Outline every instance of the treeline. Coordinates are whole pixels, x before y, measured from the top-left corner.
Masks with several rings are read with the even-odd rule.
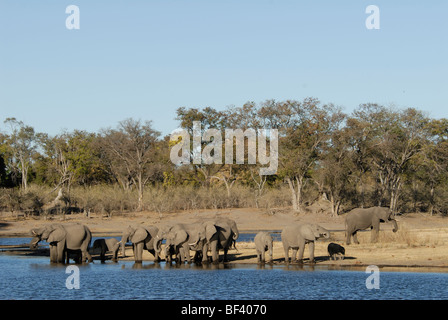
[[[378,205],[388,206],[396,212],[413,212],[448,213],[448,119],[431,119],[423,112],[414,108],[396,109],[370,103],[361,105],[349,115],[333,104],[323,104],[315,98],[307,98],[302,101],[278,101],[270,100],[260,103],[248,102],[240,107],[229,107],[222,112],[212,108],[178,108],[176,116],[180,127],[193,134],[193,121],[200,121],[202,131],[213,128],[223,132],[227,128],[278,129],[278,169],[276,175],[263,176],[259,174],[260,164],[247,164],[247,154],[245,164],[192,164],[177,166],[170,161],[170,148],[176,143],[152,128],[151,122],[132,119],[122,120],[115,128],[106,128],[94,133],[76,130],[52,136],[37,132],[31,127],[13,118],[6,119],[0,133],[0,206],[5,210],[29,210],[39,213],[59,192],[58,201],[62,195],[66,207],[76,207],[86,211],[119,212],[139,210],[153,210],[161,213],[177,210],[236,207],[261,207],[270,208],[288,206],[299,212],[320,198],[328,199],[333,216],[355,207]]]

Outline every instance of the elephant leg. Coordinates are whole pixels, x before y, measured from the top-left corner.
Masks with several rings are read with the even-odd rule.
[[[113,255],[112,260],[113,262],[117,262],[118,260],[118,247],[114,252],[113,250]]]
[[[314,241],[312,241],[308,243],[309,249],[309,257],[310,255],[309,259],[310,263],[314,263],[314,248],[315,246]]]
[[[353,241],[355,244],[359,244],[359,242],[357,238],[357,231],[355,231],[355,233],[354,231],[352,235],[353,237]]]
[[[179,247],[181,248],[176,248],[174,249],[175,253],[175,262],[179,264],[183,262],[185,258],[185,251],[183,247]],[[171,253],[170,254],[171,256]]]
[[[296,248],[292,248],[292,251],[291,262],[295,262],[297,259],[297,253],[298,249]]]
[[[224,248],[224,253],[223,262],[228,262],[229,261],[227,257],[228,249],[229,248]]]
[[[55,245],[51,245],[50,243],[50,262],[55,263],[57,263],[57,246]]]
[[[206,243],[204,243],[202,249],[202,263],[208,263],[208,244]]]
[[[305,246],[305,240],[303,240],[299,242],[299,249],[298,262],[301,263],[303,262],[303,257]]]
[[[188,243],[185,243],[182,247],[184,251],[184,256],[183,254],[184,260],[182,260],[182,262],[187,261],[187,263],[191,263],[191,259],[190,250]]]
[[[196,251],[195,252],[195,256],[194,254],[193,262],[197,263],[200,262],[201,262],[202,258],[202,251],[198,250]]]
[[[65,263],[65,259],[67,256],[67,264],[68,262],[68,254],[65,249],[65,243],[62,242],[62,241],[57,243],[57,259],[56,259],[58,263]]]
[[[106,251],[104,248],[101,248],[100,258],[101,262],[104,262],[105,261],[105,257]]]
[[[378,241],[379,231],[379,222],[380,221],[376,222],[372,225],[371,236],[371,242],[374,243]]]
[[[264,263],[265,261],[265,252],[263,249],[261,252],[261,261],[260,262]]]
[[[212,258],[212,262],[215,263],[219,263],[219,252],[217,248],[217,242],[214,242],[210,244],[211,248]]]
[[[284,253],[285,257],[285,263],[288,264],[289,262],[289,247],[284,241],[283,243],[284,251],[285,255]]]
[[[352,234],[353,236],[353,233],[347,229],[346,234],[346,245],[350,245]]]
[[[144,246],[143,242],[138,242],[140,243],[135,244],[134,249],[135,250],[134,252],[135,262],[137,263],[141,263],[142,261],[143,246]]]

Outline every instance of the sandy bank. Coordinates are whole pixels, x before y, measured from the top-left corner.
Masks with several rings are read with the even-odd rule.
[[[65,221],[61,221],[60,217],[50,220],[46,220],[29,218],[18,221],[8,213],[3,214],[0,221],[0,237],[30,237],[29,230],[45,224],[58,222],[79,222],[88,225],[95,236],[114,236],[119,237],[123,229],[130,224],[159,225],[175,222],[191,223],[204,218],[211,218],[217,216],[226,216],[236,221],[240,232],[256,232],[260,230],[280,230],[291,223],[300,222],[310,222],[317,223],[331,231],[331,238],[327,241],[317,241],[315,248],[316,264],[345,267],[354,266],[376,265],[386,267],[401,267],[408,271],[410,267],[438,267],[442,270],[448,269],[448,219],[440,216],[429,216],[421,214],[413,214],[397,217],[400,230],[396,233],[392,233],[392,225],[386,224],[381,224],[380,238],[378,243],[370,243],[370,232],[361,232],[358,237],[361,244],[345,246],[344,225],[344,216],[332,217],[323,213],[311,213],[298,216],[288,210],[280,210],[272,214],[267,214],[264,210],[248,209],[233,209],[231,210],[214,210],[172,213],[161,215],[150,212],[128,213],[109,218],[98,216],[87,218],[80,214],[74,215],[67,215]],[[237,250],[233,249],[228,253],[232,263],[257,263],[254,244],[250,242],[237,243]],[[327,248],[329,242],[336,242],[346,247],[346,256],[344,260],[334,261],[328,259]],[[274,242],[274,264],[284,264],[284,254],[281,242]],[[153,261],[153,256],[146,252],[143,260]],[[128,248],[126,260],[132,260],[132,250]],[[306,247],[304,257],[308,258],[308,251]]]

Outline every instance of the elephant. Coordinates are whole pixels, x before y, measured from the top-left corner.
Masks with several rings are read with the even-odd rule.
[[[134,259],[136,263],[141,263],[142,259],[143,249],[145,249],[153,255],[155,259],[154,258],[155,263],[160,261],[159,257],[155,250],[154,243],[154,239],[160,229],[154,226],[142,227],[144,226],[133,226],[129,225],[127,229],[123,231],[122,238],[121,237],[122,256],[124,259],[125,255],[125,245],[128,241],[132,242],[134,255]]]
[[[159,254],[161,250],[161,244],[164,238],[166,239],[165,248],[165,255],[168,262],[171,262],[171,255],[175,253],[177,262],[191,262],[190,250],[196,251],[194,260],[197,261],[198,257],[202,258],[202,262],[206,262],[208,256],[202,252],[207,252],[207,242],[210,241],[217,231],[212,222],[199,222],[190,224],[177,223],[173,225],[167,225],[160,228],[156,236],[156,241],[154,246],[157,254]]]
[[[346,228],[346,244],[349,245],[352,236],[354,243],[359,244],[356,233],[360,230],[363,230],[368,228],[372,228],[371,237],[371,241],[375,243],[378,239],[380,222],[392,222],[394,226],[393,232],[397,232],[398,226],[396,221],[390,209],[386,207],[372,207],[368,208],[358,208],[354,209],[347,213],[345,222]]]
[[[43,240],[49,243],[50,251],[50,262],[62,263],[69,262],[69,254],[74,252],[78,253],[81,252],[81,260],[76,259],[76,262],[84,261],[93,262],[92,258],[88,251],[92,237],[91,232],[87,226],[80,224],[52,224],[40,228],[32,229],[30,233],[34,236],[29,244],[31,249],[36,249],[38,242]]]
[[[169,242],[165,244],[164,253],[166,262],[171,263],[173,260],[173,255],[175,256],[174,261],[178,263],[182,261],[180,250],[172,243]]]
[[[309,244],[309,261],[314,264],[314,241],[320,238],[325,237],[327,240],[330,236],[330,232],[324,228],[316,224],[305,223],[303,224],[294,224],[286,227],[282,230],[281,235],[282,242],[285,254],[285,262],[289,264],[289,249],[292,248],[292,260],[295,260],[296,254],[299,249],[298,262],[302,263],[303,256],[305,244]]]
[[[345,255],[345,248],[338,244],[334,243],[330,243],[327,248],[327,249],[330,259],[335,260],[336,260],[336,256],[337,256],[343,259]]]
[[[92,249],[100,249],[100,258],[103,263],[105,260],[105,253],[109,251],[113,252],[112,261],[117,262],[118,251],[120,247],[120,242],[115,238],[110,238],[106,239],[100,238],[102,239],[96,239],[93,244]]]
[[[211,250],[211,258],[213,263],[219,263],[219,250],[224,249],[224,261],[227,261],[227,253],[232,244],[238,239],[239,233],[235,221],[227,218],[217,218],[215,219],[208,219],[189,224],[184,224],[180,223],[173,225],[161,228],[157,236],[157,244],[154,246],[159,253],[161,251],[160,247],[163,239],[166,239],[166,248],[172,246],[176,254],[179,254],[181,262],[191,262],[190,250],[196,252],[194,259],[195,262],[201,261],[203,263],[208,263],[208,250]]]
[[[224,250],[223,262],[228,262],[227,255],[229,248],[235,243],[239,236],[239,232],[235,221],[231,219],[227,218],[221,218],[221,217],[205,222],[211,225],[214,225],[216,229],[216,233],[208,240],[205,246],[211,249],[213,263],[219,263],[219,251],[220,249]],[[206,249],[203,249],[204,255],[206,255],[207,251]]]
[[[271,235],[267,232],[260,232],[255,236],[254,241],[257,254],[257,258],[258,262],[264,263],[265,261],[265,252],[269,250],[269,254],[270,258],[269,261],[272,262],[273,258],[273,239]]]

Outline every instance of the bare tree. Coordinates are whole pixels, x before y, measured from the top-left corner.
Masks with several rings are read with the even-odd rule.
[[[155,173],[154,167],[158,166],[155,146],[160,133],[152,128],[150,120],[143,123],[139,120],[127,119],[119,122],[117,129],[108,129],[103,131],[103,141],[105,151],[111,162],[121,166],[135,185],[138,192],[138,204],[137,211],[143,210],[143,197],[144,187]]]
[[[15,160],[16,166],[20,168],[21,174],[22,187],[25,191],[28,186],[28,171],[30,167],[33,155],[35,153],[37,146],[37,136],[33,127],[25,125],[22,121],[19,121],[14,118],[8,118],[3,122],[9,126],[11,132],[8,137],[7,142],[11,148],[14,160]]]

